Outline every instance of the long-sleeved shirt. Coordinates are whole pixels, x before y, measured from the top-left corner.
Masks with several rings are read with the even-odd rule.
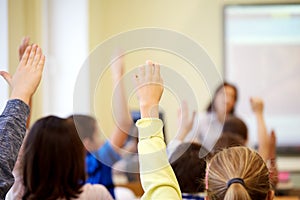
[[[220,137],[222,132],[223,127],[223,123],[220,122],[217,117],[216,113],[212,112],[207,112],[209,113],[200,113],[195,119],[192,130],[187,135],[184,140],[186,142],[196,142],[202,144],[208,151],[212,150],[215,144]]]
[[[175,175],[168,161],[164,139],[162,130],[163,124],[161,120],[156,118],[144,118],[137,121],[136,125],[139,131],[139,141],[138,146],[140,169],[140,173],[142,186],[145,192],[141,199],[147,200],[149,199],[162,200],[173,200],[182,199],[181,194],[180,188]]]
[[[3,112],[0,116],[0,199],[4,199],[6,194],[14,182],[14,177],[12,173],[18,154],[21,145],[26,131],[26,121],[30,111],[29,106],[22,101],[17,99],[13,99],[8,101],[6,106]]]
[[[112,196],[113,197],[115,198],[114,187],[112,176],[112,165],[121,159],[120,155],[116,152],[108,141],[106,141],[102,147],[97,151],[91,153],[87,153],[86,160],[87,171],[88,177],[86,181],[87,183],[96,184],[101,184],[105,186]]]

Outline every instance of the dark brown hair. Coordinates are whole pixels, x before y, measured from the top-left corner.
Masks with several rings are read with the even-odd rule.
[[[81,188],[85,182],[85,172],[84,147],[76,131],[73,121],[52,116],[48,116],[37,121],[31,129],[24,144],[24,156],[22,161],[23,167],[24,194],[23,199],[53,199],[64,198],[66,199],[77,198],[81,192]]]
[[[247,126],[243,121],[243,120],[235,116],[229,115],[231,116],[227,116],[225,121],[224,124],[223,128],[223,132],[231,132],[233,134],[238,135],[245,141],[247,141],[248,137],[248,131]]]
[[[95,118],[91,117],[91,116],[79,114],[75,114],[68,117],[68,119],[73,120],[76,127],[78,133],[81,139],[82,140],[87,138],[88,139],[93,140],[93,136],[96,129],[96,122]]]
[[[199,144],[195,143],[183,143],[179,146],[178,146],[170,158],[170,162],[177,179],[180,186],[181,192],[186,193],[193,193],[204,192],[205,188],[204,179],[205,179],[206,163],[206,157],[202,157],[201,155],[207,155],[208,151],[203,147]]]
[[[213,112],[215,110],[214,106],[214,102],[218,92],[223,89],[223,88],[227,86],[232,88],[235,92],[235,103],[238,99],[238,91],[236,86],[232,84],[227,82],[223,82],[222,84],[218,86],[215,92],[212,100],[208,106],[206,110],[208,112]],[[234,114],[235,109],[235,105],[230,112],[230,114]]]
[[[212,156],[221,151],[228,148],[233,147],[240,146],[244,146],[245,142],[239,135],[233,134],[230,132],[223,132],[219,139],[218,139],[211,152],[210,156]]]

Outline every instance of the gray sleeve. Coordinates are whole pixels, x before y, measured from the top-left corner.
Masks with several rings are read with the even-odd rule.
[[[4,199],[6,194],[13,184],[14,180],[12,173],[18,154],[21,145],[26,131],[26,122],[29,115],[30,109],[29,111],[29,106],[22,101],[17,99],[13,99],[8,101],[5,108],[3,112],[0,116],[0,199]]]

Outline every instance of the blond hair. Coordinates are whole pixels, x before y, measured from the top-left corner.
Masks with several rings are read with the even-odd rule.
[[[225,149],[214,156],[209,163],[208,168],[207,176],[208,196],[210,200],[249,200],[253,199],[258,200],[265,200],[270,189],[269,173],[266,164],[258,153],[246,147],[233,147],[231,148]],[[232,184],[226,185],[233,179],[241,179],[241,182],[233,182]]]

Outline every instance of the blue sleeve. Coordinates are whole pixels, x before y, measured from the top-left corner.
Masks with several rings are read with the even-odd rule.
[[[8,101],[6,106],[3,112],[0,116],[0,199],[4,199],[6,194],[13,184],[14,180],[12,173],[18,154],[21,145],[26,131],[26,124],[27,118],[29,114],[29,106],[22,101],[17,99],[13,99]]]
[[[121,157],[113,148],[109,142],[110,141],[106,141],[102,147],[97,151],[92,153],[99,161],[108,166],[112,166],[113,164],[121,159]]]

